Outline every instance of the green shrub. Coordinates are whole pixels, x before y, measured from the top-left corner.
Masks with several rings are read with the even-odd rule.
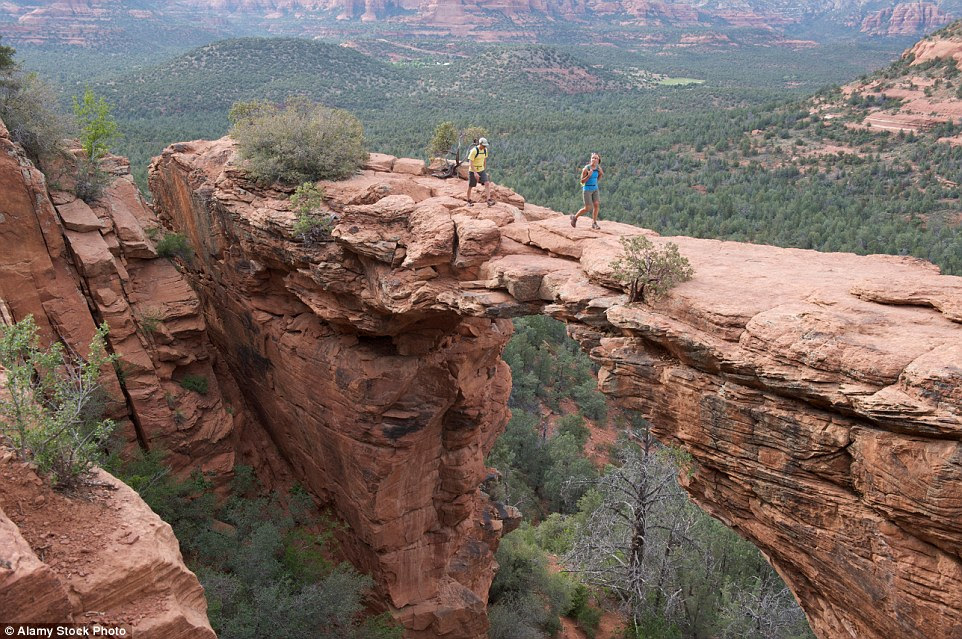
[[[594,639],[600,624],[602,613],[600,609],[591,605],[590,600],[590,592],[584,584],[577,584],[573,591],[571,602],[571,606],[565,615],[575,619],[586,635],[590,639]]]
[[[162,310],[154,307],[151,307],[141,310],[138,316],[138,324],[139,328],[145,336],[156,333],[159,329],[164,317]]]
[[[185,260],[189,260],[193,255],[193,251],[184,235],[179,233],[165,233],[162,239],[156,243],[156,250],[159,256],[168,258],[179,257]]]
[[[312,182],[306,182],[297,187],[290,199],[297,216],[293,229],[295,235],[308,245],[312,245],[330,237],[333,224],[331,216],[323,214],[320,210],[325,193]]]
[[[201,395],[207,395],[209,388],[209,381],[207,377],[198,375],[185,375],[179,382],[181,387],[187,390],[195,392]]]
[[[78,158],[75,180],[74,194],[86,203],[90,204],[98,200],[111,181],[111,176],[100,168],[96,160],[92,161],[86,158]]]
[[[454,122],[441,122],[436,128],[432,139],[428,145],[426,151],[429,157],[442,156],[446,156],[458,142],[458,132]]]
[[[57,109],[58,99],[55,91],[34,73],[23,72],[13,59],[14,52],[13,48],[2,46],[0,50],[0,118],[7,128],[13,141],[19,143],[33,160],[40,160],[62,150],[62,141],[69,133],[71,126],[70,119]]]
[[[105,339],[108,332],[106,323],[99,328],[92,341],[86,359],[67,354],[61,344],[55,343],[48,348],[42,348],[37,326],[31,315],[13,325],[0,327],[0,364],[5,370],[4,395],[0,397],[0,437],[14,449],[20,459],[34,461],[41,473],[48,476],[55,485],[68,486],[76,484],[94,465],[103,459],[102,447],[114,428],[113,422],[102,418],[103,391],[99,383],[102,368],[116,361],[115,357],[106,353]]]
[[[305,98],[291,97],[282,108],[266,102],[235,103],[229,115],[232,125],[230,135],[237,142],[239,151],[251,176],[258,182],[267,184],[279,182],[291,185],[325,179],[341,179],[354,174],[368,157],[364,144],[363,129],[359,120],[349,112],[314,104]]]
[[[629,301],[651,302],[664,296],[672,287],[693,277],[694,272],[687,258],[680,255],[676,244],[669,242],[659,249],[645,236],[621,237],[624,253],[611,262],[614,278],[629,287]]]
[[[504,622],[504,630],[492,631],[491,637],[501,636],[505,637],[526,636],[540,637],[546,635],[553,636],[560,628],[559,615],[570,609],[573,584],[563,575],[550,573],[548,569],[548,556],[535,543],[532,529],[524,524],[520,529],[504,537],[496,554],[496,559],[500,567],[492,583],[489,593],[489,603],[499,619]],[[510,624],[519,622],[524,621],[515,635],[510,634]],[[492,620],[493,629],[496,622]]]
[[[111,107],[102,96],[98,97],[88,86],[81,98],[73,97],[73,111],[79,127],[81,144],[88,160],[95,162],[109,151],[109,143],[118,136],[118,126],[111,114]]]

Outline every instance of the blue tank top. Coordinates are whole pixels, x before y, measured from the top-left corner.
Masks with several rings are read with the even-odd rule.
[[[599,174],[598,169],[594,169],[589,177],[583,186],[583,191],[594,191],[598,190],[598,186],[597,182]]]

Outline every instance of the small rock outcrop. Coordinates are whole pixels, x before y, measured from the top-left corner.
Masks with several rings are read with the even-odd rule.
[[[296,477],[350,523],[355,540],[352,560],[371,571],[410,636],[479,639],[484,635],[484,605],[497,535],[513,518],[477,489],[485,473],[482,458],[503,426],[509,379],[499,353],[511,330],[504,318],[541,312],[560,319],[601,366],[600,387],[621,404],[648,415],[659,438],[689,450],[695,462],[685,487],[698,503],[758,545],[797,595],[820,638],[962,637],[962,512],[959,489],[962,471],[962,278],[941,276],[933,265],[912,258],[837,254],[680,237],[667,238],[627,225],[603,221],[601,231],[571,227],[566,216],[529,204],[508,189],[495,189],[495,206],[465,206],[462,182],[394,172],[394,157],[374,156],[365,171],[347,181],[321,184],[336,224],[330,241],[308,247],[292,238],[293,214],[285,192],[259,189],[244,179],[229,139],[170,146],[151,166],[150,185],[164,223],[185,233],[198,254],[188,273],[202,300],[211,337]],[[697,275],[655,306],[629,304],[613,279],[610,264],[620,250],[620,236],[648,234],[657,245],[672,240],[692,263]]]
[[[184,565],[174,533],[130,488],[102,470],[95,471],[83,498],[68,498],[52,489],[25,464],[14,461],[12,453],[0,448],[0,607],[6,623],[74,623],[124,627],[129,635],[146,639],[216,639],[207,619],[205,594],[194,574]]]

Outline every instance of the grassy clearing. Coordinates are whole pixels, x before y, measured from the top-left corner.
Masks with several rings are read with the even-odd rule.
[[[657,80],[657,84],[664,86],[682,86],[700,84],[704,84],[706,80],[684,77],[667,77]]]

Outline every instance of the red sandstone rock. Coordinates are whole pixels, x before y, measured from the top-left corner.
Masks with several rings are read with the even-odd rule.
[[[425,164],[423,160],[407,158],[400,158],[395,161],[392,170],[397,173],[415,175],[423,175],[425,172]]]
[[[0,564],[0,610],[4,610],[4,622],[11,623],[64,623],[72,621],[70,613],[71,608],[66,590],[52,570],[37,557],[16,526],[0,509],[0,545],[3,549],[3,560]]]
[[[834,254],[687,238],[662,238],[645,230],[601,220],[601,231],[570,227],[567,217],[544,210],[486,218],[483,207],[463,207],[463,181],[366,174],[326,187],[331,208],[342,213],[332,242],[306,249],[265,211],[282,209],[274,194],[253,191],[232,168],[228,141],[170,147],[151,167],[150,184],[166,221],[187,233],[199,254],[191,268],[215,342],[260,414],[273,416],[265,425],[302,482],[350,523],[356,538],[345,540],[354,563],[374,574],[382,595],[413,637],[481,638],[497,526],[478,527],[488,503],[476,490],[484,471],[481,461],[504,423],[508,378],[498,355],[511,329],[501,318],[537,312],[558,317],[601,365],[600,386],[624,405],[646,413],[661,439],[684,446],[696,459],[696,472],[683,480],[697,502],[757,544],[794,589],[820,638],[956,637],[962,629],[959,496],[960,386],[962,278],[941,276],[933,266],[911,258]],[[645,233],[657,244],[673,240],[691,261],[697,275],[655,306],[630,305],[612,278],[611,261],[619,253],[621,235]],[[429,192],[420,198],[408,195],[404,180]]]
[[[369,170],[385,172],[391,172],[397,159],[395,156],[378,153],[371,153],[367,162],[365,163],[363,168]]]
[[[863,19],[860,30],[871,35],[901,36],[910,35],[919,35],[930,32],[952,21],[952,16],[941,9],[938,4],[931,2],[901,2],[892,7],[879,10],[869,14]]]
[[[475,219],[462,215],[456,215],[451,218],[455,225],[455,232],[457,239],[457,249],[453,263],[455,267],[461,268],[480,265],[492,256],[498,248],[501,235],[495,222],[485,219]]]
[[[95,486],[88,487],[85,496],[71,499],[50,489],[36,474],[21,463],[11,461],[12,454],[0,450],[0,540],[10,568],[0,564],[0,602],[6,622],[96,622],[127,627],[134,636],[149,639],[215,639],[208,621],[203,591],[194,574],[184,566],[177,541],[169,525],[159,519],[131,488],[99,469],[94,471]]]
[[[226,390],[233,394],[234,416],[227,414],[226,403],[214,369],[199,302],[186,281],[168,260],[158,258],[143,228],[160,226],[126,172],[127,161],[108,157],[105,161],[116,175],[101,199],[90,206],[66,192],[57,192],[54,206],[47,194],[44,177],[7,138],[5,128],[0,134],[0,186],[5,196],[0,203],[0,299],[5,300],[13,322],[33,313],[47,340],[61,339],[79,353],[85,352],[95,329],[90,307],[96,308],[97,322],[106,321],[110,329],[108,339],[124,375],[123,388],[112,370],[105,371],[105,384],[111,395],[110,415],[120,421],[128,443],[163,447],[174,469],[189,472],[197,467],[215,474],[218,484],[228,480],[234,464],[234,423],[243,428],[248,418],[231,379],[225,380]],[[185,374],[202,375],[210,380],[208,395],[202,396],[182,389],[177,381]],[[69,175],[70,162],[52,169]]]

